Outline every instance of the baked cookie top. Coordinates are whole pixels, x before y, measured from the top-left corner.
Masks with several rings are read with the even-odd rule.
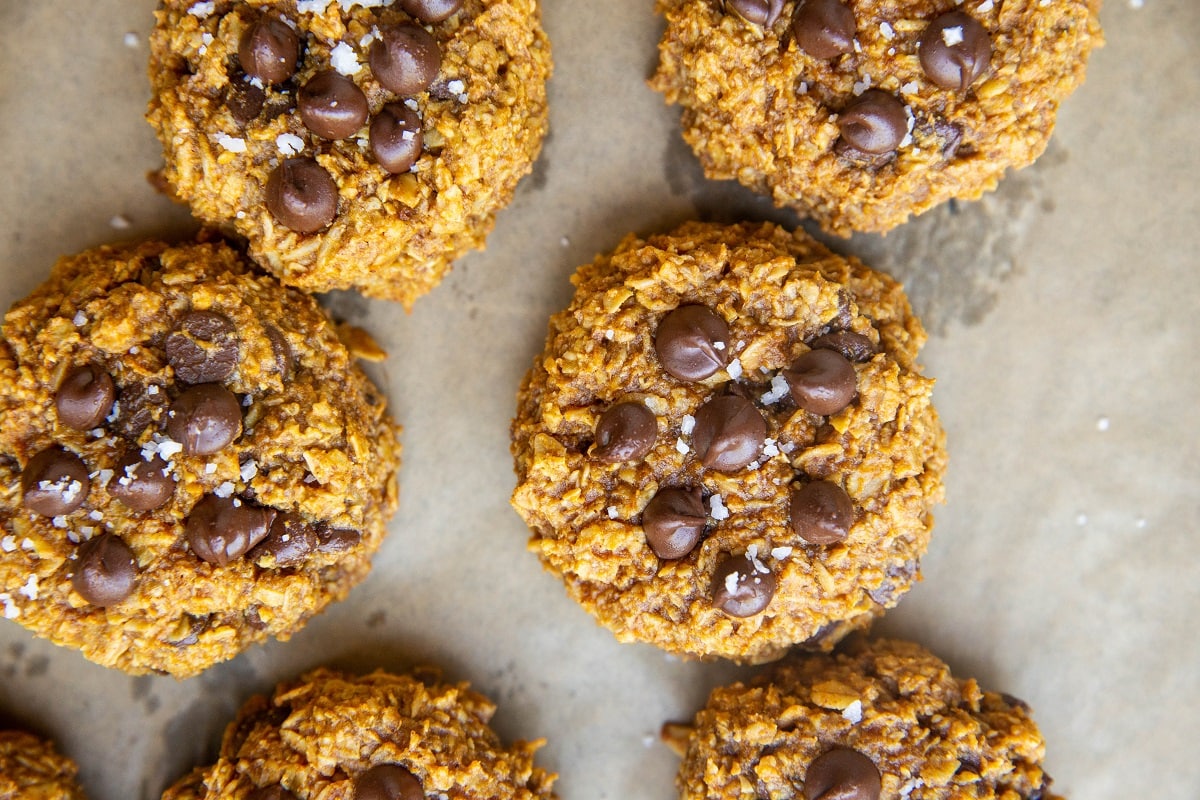
[[[933,800],[968,798],[986,800],[1056,800],[1048,790],[1051,780],[1043,770],[1044,742],[1026,704],[1012,696],[982,691],[974,679],[955,679],[946,664],[918,645],[895,640],[861,641],[857,637],[838,653],[797,655],[775,665],[754,680],[714,690],[691,725],[665,725],[664,736],[684,757],[676,782],[683,800],[777,797]]]
[[[128,247],[103,247],[59,260],[47,281],[6,313],[0,349],[0,602],[4,615],[59,644],[79,648],[88,659],[132,673],[159,672],[186,678],[270,636],[285,638],[365,576],[396,504],[397,428],[385,412],[385,400],[354,362],[336,327],[312,298],[257,271],[235,249],[219,241],[172,245],[150,242]]]
[[[9,730],[0,732],[0,800],[83,800],[84,795],[76,780],[77,767],[72,760],[59,753],[52,743],[28,732]]]
[[[230,228],[248,240],[251,256],[287,284],[312,291],[354,287],[367,294],[408,305],[439,282],[455,258],[482,245],[498,210],[509,202],[519,178],[528,173],[544,138],[547,122],[545,83],[552,67],[537,0],[410,0],[362,2],[339,0],[167,0],[156,14],[158,23],[151,37],[150,76],[154,95],[147,116],[164,147],[166,183],[202,220]]]
[[[583,606],[623,641],[648,641],[674,653],[757,662],[777,658],[794,642],[826,647],[896,603],[914,582],[932,528],[931,507],[943,497],[944,437],[930,399],[933,382],[921,375],[915,358],[926,337],[898,283],[856,261],[835,255],[807,235],[768,224],[719,225],[692,222],[664,235],[626,238],[616,250],[577,270],[571,306],[551,319],[546,344],[520,389],[512,436],[518,484],[511,502],[533,531],[530,546]]]
[[[809,216],[829,232],[886,231],[950,198],[973,199],[994,188],[1006,169],[1030,165],[1046,148],[1060,103],[1082,83],[1089,51],[1102,43],[1097,0],[657,0],[668,25],[659,46],[660,64],[651,84],[682,109],[683,137],[698,155],[709,178],[733,179]]]
[[[496,706],[464,684],[443,684],[434,672],[398,676],[380,671],[359,678],[323,668],[278,686],[271,697],[254,696],[225,731],[218,761],[185,777],[165,792],[162,800],[310,800],[314,798],[356,798],[360,800],[419,800],[423,798],[476,797],[500,800],[553,799],[551,787],[556,777],[533,765],[533,755],[543,742],[518,742],[506,748],[488,725]]]

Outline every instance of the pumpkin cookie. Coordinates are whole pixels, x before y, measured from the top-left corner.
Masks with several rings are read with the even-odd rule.
[[[691,222],[668,234],[626,241],[575,274],[576,295],[569,308],[551,319],[547,345],[522,384],[512,435],[518,485],[511,501],[533,531],[531,546],[549,570],[561,575],[570,594],[622,641],[647,641],[679,654],[759,662],[776,658],[795,642],[827,647],[896,603],[915,581],[932,525],[930,508],[943,497],[944,437],[930,399],[933,382],[920,374],[915,358],[926,337],[898,283],[852,259],[840,258],[806,235],[769,224],[716,225]]]
[[[0,800],[83,800],[84,795],[76,780],[77,767],[72,760],[60,754],[50,742],[28,732],[9,730],[0,732]]]
[[[385,413],[385,401],[357,366],[330,320],[313,299],[253,269],[247,260],[224,243],[151,244],[100,248],[60,260],[47,281],[5,315],[0,350],[0,602],[4,615],[57,644],[78,648],[91,660],[132,673],[158,672],[188,677],[268,637],[285,638],[364,577],[396,503],[397,429]]]

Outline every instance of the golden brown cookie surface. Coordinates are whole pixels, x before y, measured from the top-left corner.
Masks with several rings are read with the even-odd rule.
[[[1102,40],[1097,17],[1100,0],[822,0],[659,0],[657,8],[668,20],[653,86],[683,108],[682,131],[710,178],[733,179],[811,217],[829,232],[886,231],[950,198],[973,199],[994,188],[1006,169],[1027,166],[1043,152],[1051,134],[1059,104],[1083,81],[1087,56]],[[748,11],[761,6],[761,19]]]
[[[60,754],[50,742],[26,731],[0,731],[0,800],[83,800],[84,795],[76,780],[77,767],[72,760]]]
[[[576,296],[568,309],[552,318],[546,346],[521,388],[512,434],[518,485],[511,502],[533,531],[531,546],[548,569],[562,577],[570,594],[622,641],[649,641],[671,652],[757,662],[777,658],[792,644],[809,640],[826,647],[891,606],[915,582],[932,523],[930,508],[943,497],[944,437],[930,400],[932,381],[922,376],[914,360],[926,336],[897,283],[851,259],[837,257],[811,238],[767,224],[727,226],[693,223],[644,241],[633,237],[575,274]]]
[[[60,260],[45,283],[7,313],[0,342],[0,484],[0,600],[4,615],[56,643],[80,649],[92,661],[133,673],[162,672],[186,678],[269,637],[286,638],[365,576],[396,503],[397,429],[386,413],[384,399],[356,365],[333,324],[313,299],[259,272],[225,243],[104,247]]]

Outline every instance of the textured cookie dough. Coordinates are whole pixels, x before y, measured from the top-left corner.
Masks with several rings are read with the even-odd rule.
[[[11,731],[0,731],[0,800],[83,800],[84,795],[76,780],[77,767],[72,760],[60,754],[51,743],[29,732]]]
[[[1025,703],[1010,696],[981,690],[974,679],[960,680],[951,675],[947,665],[916,644],[888,639],[867,643],[854,639],[845,650],[832,655],[814,654],[788,658],[752,681],[714,690],[691,726],[666,725],[663,736],[684,754],[677,781],[682,800],[837,797],[858,800],[906,798],[910,800],[1055,800],[1048,790],[1051,780],[1043,770],[1044,743]]]
[[[134,674],[152,672],[188,677],[269,637],[286,639],[327,604],[341,598],[365,576],[396,504],[397,428],[385,412],[385,400],[356,365],[333,324],[313,299],[256,270],[230,246],[218,242],[103,247],[59,260],[47,281],[5,315],[0,354],[0,611],[38,635],[79,650],[90,660]]]
[[[840,258],[809,237],[768,224],[716,225],[691,222],[670,233],[644,239],[628,236],[615,252],[579,269],[573,303],[551,319],[546,346],[521,386],[512,434],[518,484],[511,502],[533,531],[530,545],[549,570],[561,576],[570,594],[622,641],[648,641],[677,654],[758,662],[777,658],[794,642],[827,648],[851,630],[865,626],[912,586],[931,533],[931,507],[943,498],[944,436],[930,398],[933,385],[914,362],[925,335],[898,283],[852,259]],[[678,308],[713,311],[730,333],[707,354],[715,358],[710,377],[685,381],[667,373],[658,353],[673,326],[670,360],[688,351],[678,325],[662,323]],[[799,409],[788,370],[810,358],[810,351],[840,362],[850,384],[839,411]],[[701,463],[705,432],[715,430],[708,409],[717,409],[712,467]],[[796,501],[813,485],[829,503]],[[668,540],[652,547],[646,531],[666,532]],[[842,346],[852,357],[832,356],[829,346]]]
[[[424,798],[487,798],[494,800],[550,800],[555,776],[533,765],[533,755],[543,742],[517,742],[507,749],[488,725],[496,706],[464,684],[443,684],[435,674],[393,675],[380,671],[361,677],[321,668],[277,687],[271,698],[252,697],[225,732],[218,762],[196,770],[163,793],[163,800],[206,800],[352,798],[359,800],[420,800]]]
[[[950,198],[975,199],[995,188],[1006,169],[1025,167],[1043,153],[1052,132],[1059,104],[1083,81],[1088,54],[1103,42],[1097,17],[1101,0],[844,0],[857,32],[831,51],[829,27],[802,19],[806,6],[840,5],[829,0],[657,0],[668,26],[659,46],[660,64],[651,84],[671,103],[681,105],[683,137],[698,155],[709,178],[733,179],[816,220],[825,230],[844,236],[854,231],[886,231]],[[949,11],[969,16],[983,31],[954,16],[942,42],[970,52],[952,51],[927,74],[917,46],[930,23]],[[768,24],[754,24],[736,12],[757,8]],[[858,143],[872,142],[869,153],[850,144],[844,129]],[[967,88],[946,79],[966,73]],[[864,113],[853,106],[865,98],[873,102]],[[817,54],[803,48],[798,30]],[[971,65],[960,74],[953,64]]]
[[[387,80],[402,93],[383,87],[370,61],[371,50],[397,25],[411,32],[415,17],[401,8],[455,6],[449,2],[347,2],[343,0],[252,0],[248,2],[169,0],[160,8],[151,42],[150,76],[154,93],[147,116],[163,145],[168,186],[203,220],[232,229],[249,241],[250,255],[287,284],[312,291],[354,287],[371,296],[400,301],[407,306],[438,283],[454,259],[483,244],[497,210],[505,206],[540,150],[547,124],[545,84],[551,70],[549,45],[541,26],[538,0],[466,0],[447,18],[418,27],[431,32],[441,62],[426,88]],[[264,19],[295,28],[294,68],[272,76],[273,63],[244,65],[239,52],[248,29]],[[310,130],[298,109],[301,93],[320,72],[352,98],[325,110],[324,136]],[[268,207],[271,173],[285,168],[295,189],[288,213],[317,228],[310,233],[292,229]],[[371,140],[381,140],[394,172],[382,167]],[[416,163],[393,163],[399,151],[409,151]],[[370,123],[346,110],[357,102]],[[275,36],[275,50],[288,50]]]

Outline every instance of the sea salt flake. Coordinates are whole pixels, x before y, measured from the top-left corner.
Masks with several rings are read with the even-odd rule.
[[[885,21],[880,23],[879,28],[881,36],[886,40],[890,41],[894,39],[895,35],[895,32],[893,28],[888,22]]]
[[[412,141],[415,137],[415,132],[410,130],[404,130],[401,134],[402,140],[407,142]]]
[[[215,0],[206,0],[203,2],[198,2],[194,4],[189,8],[187,13],[200,19],[204,19],[212,15],[215,10]]]
[[[943,29],[942,34],[942,39],[946,46],[951,47],[960,44],[964,41],[964,32],[962,26],[954,26]]]
[[[988,13],[994,9],[994,4],[993,0],[986,0],[978,6],[977,5],[976,11],[980,13]]]
[[[109,222],[110,226],[111,227],[116,230],[126,230],[130,228],[132,224],[129,218],[123,215],[119,214],[112,217]]]
[[[152,384],[147,387],[147,394],[151,396],[156,396],[159,391],[159,386]]]
[[[1129,0],[1129,7],[1133,9],[1140,9],[1144,7],[1144,0]],[[1045,3],[1042,4],[1045,5]]]
[[[76,327],[80,327],[84,325],[89,321],[83,311],[77,311],[71,320]]]
[[[224,498],[228,498],[233,494],[235,487],[233,483],[228,481],[225,481],[216,488],[213,492],[217,497]]]
[[[856,96],[862,95],[867,89],[871,88],[872,84],[872,79],[869,74],[863,76],[860,80],[855,82],[852,86],[852,93]]]
[[[780,451],[774,439],[768,437],[764,442],[762,454],[768,458],[772,458],[779,455]]]
[[[687,435],[691,434],[695,427],[695,418],[691,415],[684,415],[681,421],[680,430],[682,434]]]
[[[297,13],[303,13],[323,14],[330,0],[298,0],[297,5]]]
[[[789,392],[789,387],[785,378],[781,375],[777,375],[771,379],[771,389],[762,395],[760,399],[765,404],[772,404],[784,398]]]
[[[1087,525],[1089,520],[1088,516],[1083,513],[1079,513],[1076,517],[1075,521],[1078,526],[1082,527]]]
[[[725,583],[726,591],[731,594],[736,594],[738,590],[738,586],[741,576],[736,570],[726,576]]]
[[[682,455],[686,455],[689,451],[689,447],[685,441],[681,437],[677,439],[675,447],[678,452]]]
[[[99,521],[103,520],[103,513],[98,510],[93,510],[88,513],[88,518],[94,521]]]
[[[419,105],[418,101],[414,98],[408,98],[404,100],[404,105],[411,110],[415,111],[419,111]]]
[[[606,510],[608,515],[609,519],[616,519],[618,516],[618,510],[616,506],[608,506]]]
[[[89,435],[94,438],[99,439],[105,437],[105,432],[103,428],[94,428],[89,431]]]
[[[101,486],[106,486],[114,475],[113,469],[101,469],[91,476],[98,478],[98,481]]]
[[[911,81],[904,84],[900,87],[901,94],[910,95],[917,94],[919,87],[916,81]]]
[[[791,454],[795,449],[795,444],[791,442],[785,442],[780,445],[781,451],[785,454]]]
[[[361,65],[353,48],[345,42],[340,42],[330,50],[330,64],[338,73],[347,76],[354,75],[362,69]]]
[[[276,137],[276,145],[281,155],[286,156],[292,156],[296,155],[304,150],[304,140],[292,133],[282,133]]]
[[[714,349],[721,351],[725,350],[726,346],[725,342],[719,341],[714,341],[713,344]]]
[[[781,560],[787,558],[793,552],[793,548],[789,546],[780,546],[772,549],[770,553],[772,557],[777,560]]]
[[[710,499],[710,516],[717,521],[722,521],[727,519],[731,516],[729,510],[724,506],[722,498],[719,494],[714,494]]]
[[[460,79],[454,79],[447,83],[446,87],[449,92],[457,95],[463,93],[465,90],[465,83]]]
[[[605,340],[609,341],[613,341],[615,338],[615,332],[611,329],[607,329],[604,334]]]
[[[240,472],[240,476],[243,482],[250,482],[258,473],[258,464],[252,459],[241,466]]]
[[[217,464],[209,462],[205,464],[204,471],[206,475],[210,475],[215,473],[217,469]]]
[[[123,37],[123,42],[126,47],[133,48],[138,48],[140,45],[140,38],[137,33],[131,31],[125,33]]]
[[[53,526],[58,529],[63,529],[67,528],[67,524],[65,516],[61,515],[52,518],[51,522]]]
[[[11,596],[7,593],[0,593],[0,603],[3,603],[4,609],[4,617],[8,619],[16,619],[20,614],[20,609],[12,601]]]
[[[230,136],[223,133],[217,136],[217,144],[228,152],[243,153],[247,151],[247,146],[244,139]]]
[[[1098,431],[1103,432],[1108,431],[1110,427],[1110,419],[1107,417],[1100,417],[1096,423],[1096,427]]]
[[[157,445],[157,454],[164,460],[168,461],[183,450],[183,445],[168,438],[162,438]]]
[[[0,550],[11,553],[15,551],[17,548],[15,537],[11,535],[7,535],[0,539]]]
[[[842,712],[843,717],[853,724],[858,724],[862,719],[862,704],[861,700],[855,700],[846,707]]]
[[[28,551],[35,551],[35,545],[33,541],[28,537],[24,537],[21,542],[21,549]]]
[[[739,358],[734,358],[729,364],[727,368],[727,374],[731,379],[735,380],[741,377],[743,373],[743,367]]]

